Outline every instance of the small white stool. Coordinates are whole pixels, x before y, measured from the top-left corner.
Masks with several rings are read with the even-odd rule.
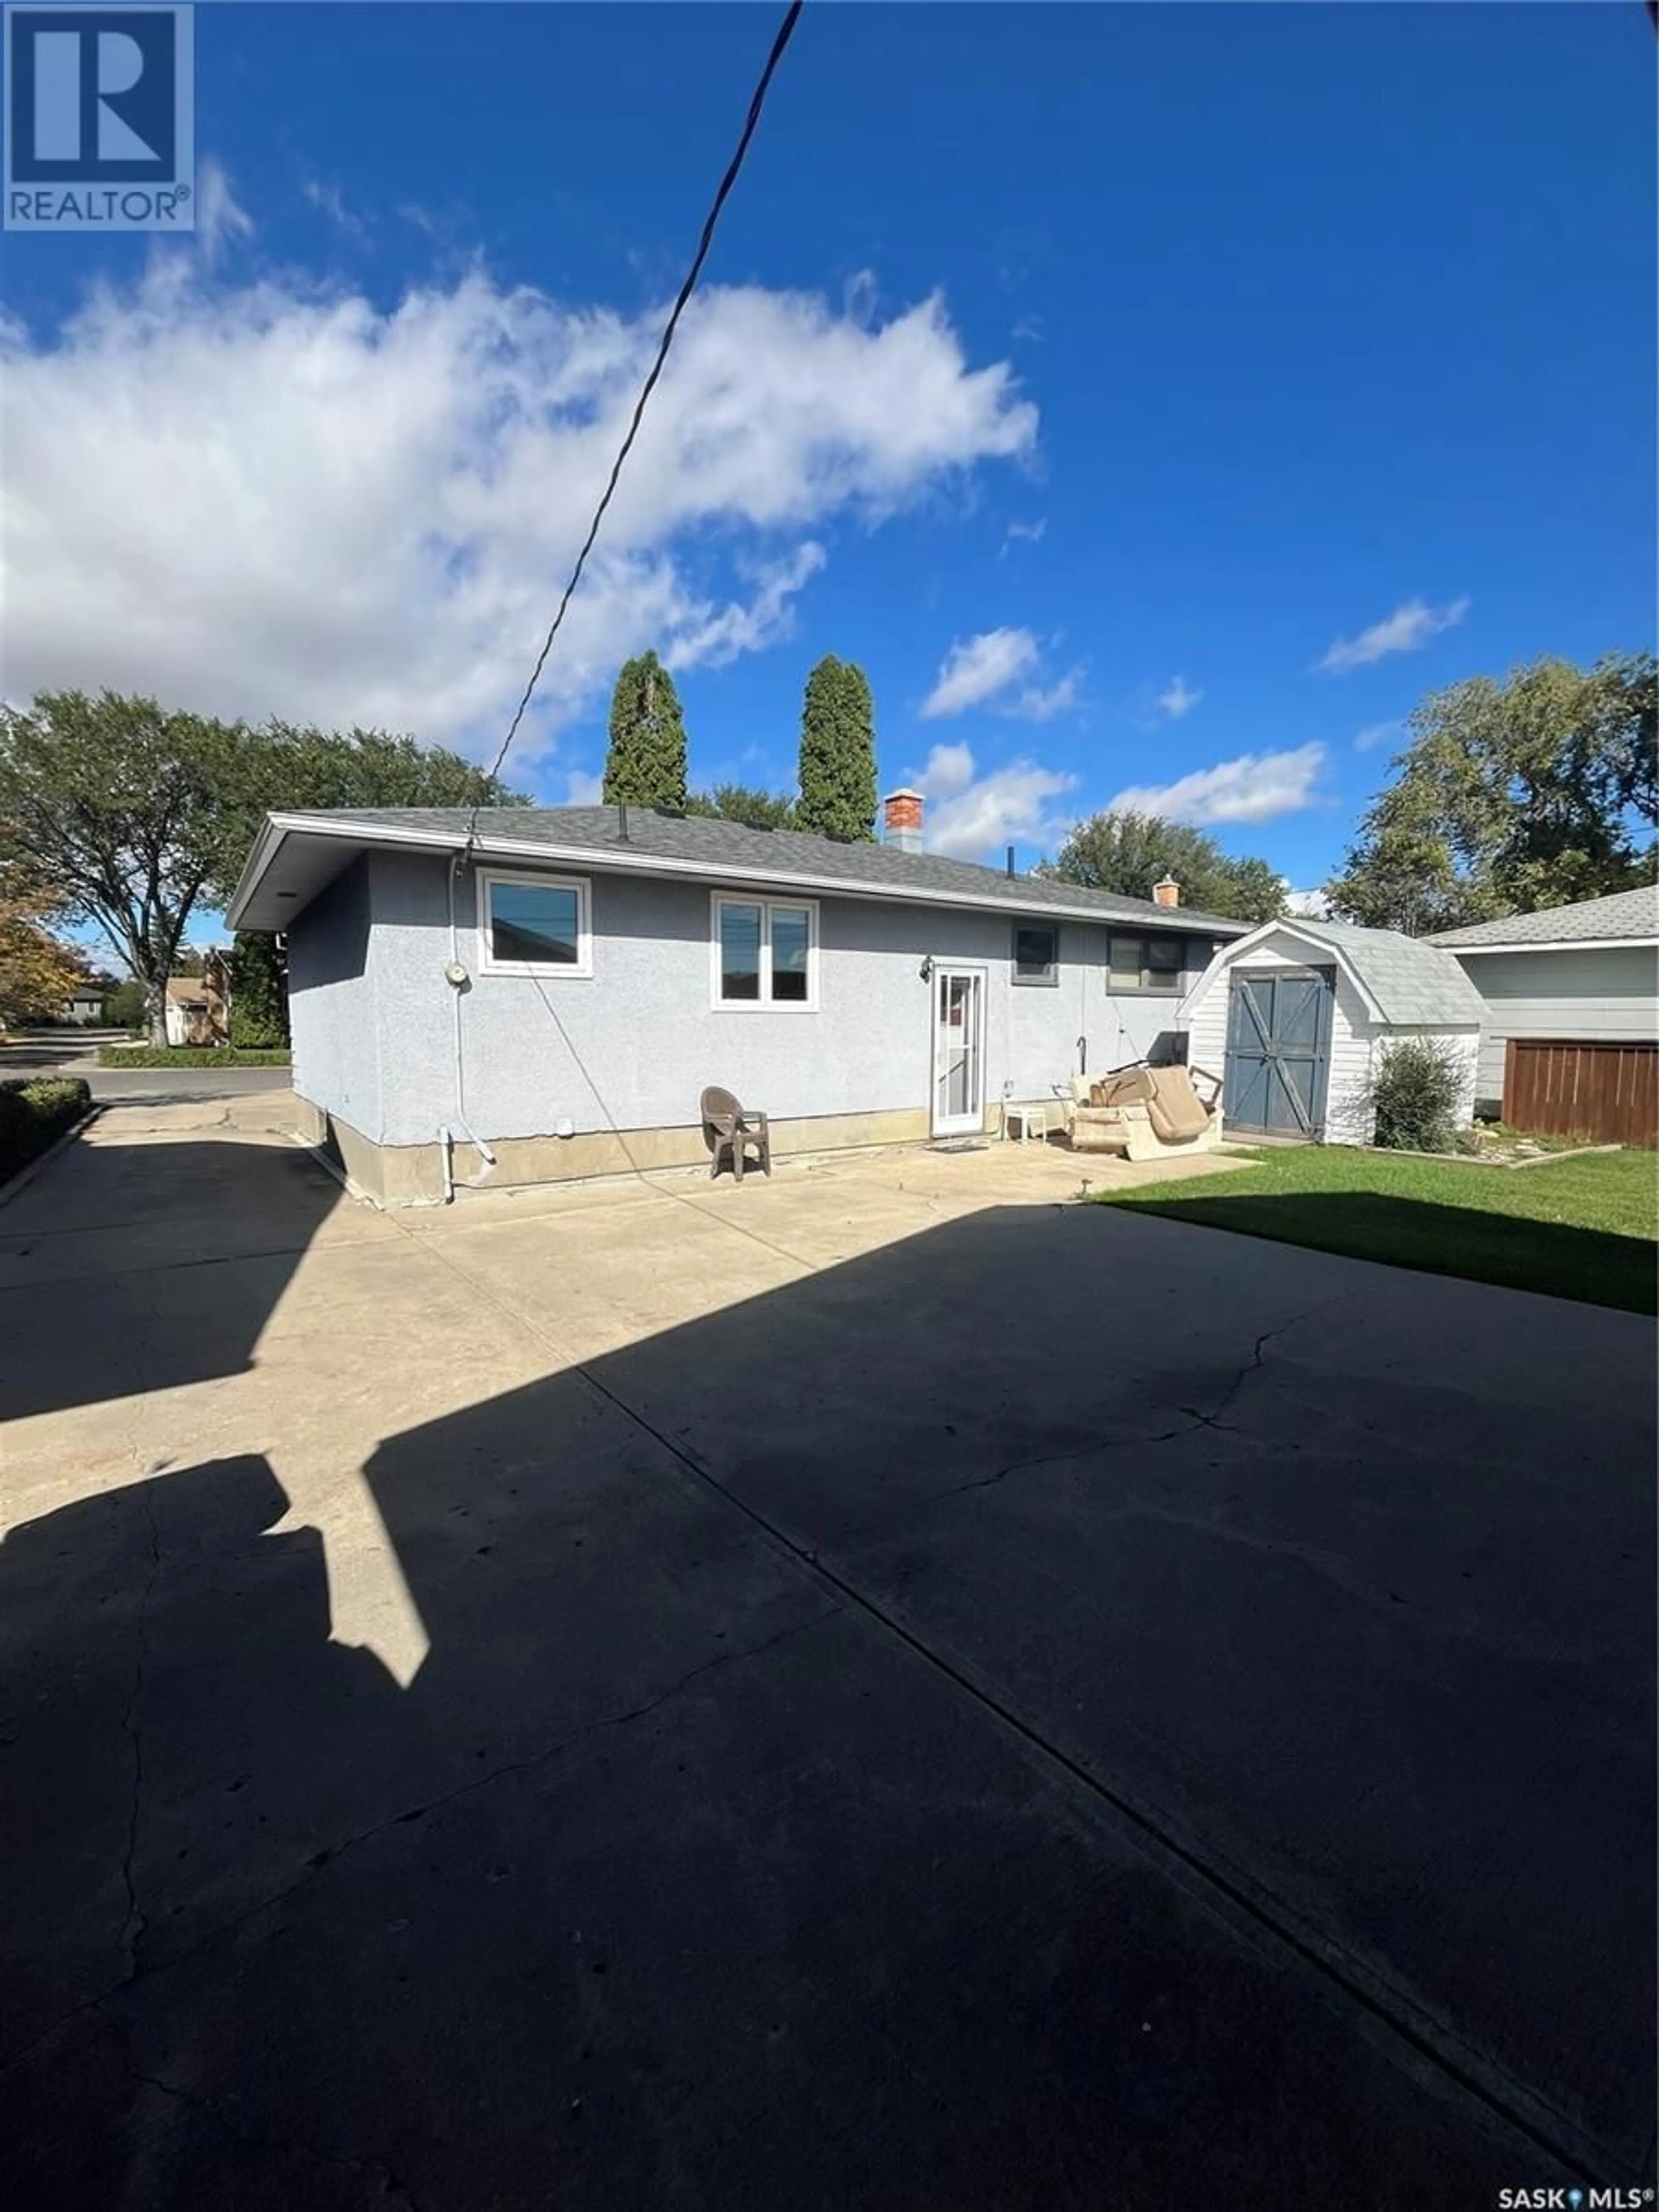
[[[1048,1102],[1018,1102],[1004,1100],[1002,1106],[1002,1139],[1006,1142],[1012,1139],[1012,1124],[1018,1122],[1020,1133],[1018,1140],[1023,1144],[1029,1142],[1034,1131],[1040,1141],[1046,1141],[1048,1122]]]

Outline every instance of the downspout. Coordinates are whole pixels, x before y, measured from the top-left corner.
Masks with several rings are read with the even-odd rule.
[[[464,864],[464,855],[457,855],[451,863],[447,878],[450,961],[445,975],[451,988],[453,1011],[453,1054],[455,1109],[453,1125],[492,1170],[497,1164],[495,1153],[472,1129],[465,1115],[465,1094],[463,1024],[461,1002],[470,976],[459,956],[456,902],[456,882]],[[453,1129],[446,1127],[441,1137],[445,1203],[452,1202],[455,1186],[453,1170]]]

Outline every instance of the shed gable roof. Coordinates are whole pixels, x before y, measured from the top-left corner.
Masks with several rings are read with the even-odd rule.
[[[1407,939],[1403,933],[1297,917],[1267,925],[1223,949],[1193,995],[1205,988],[1215,971],[1248,956],[1252,947],[1273,935],[1285,934],[1334,953],[1379,1019],[1389,1026],[1406,1029],[1479,1026],[1485,1016],[1484,1002],[1452,954],[1425,940]]]

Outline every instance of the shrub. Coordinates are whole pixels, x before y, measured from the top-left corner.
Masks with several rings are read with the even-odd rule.
[[[258,1050],[286,1047],[289,1041],[288,1017],[286,961],[276,937],[241,933],[236,937],[230,957],[230,1043],[235,1047]]]
[[[1386,1045],[1367,1091],[1367,1102],[1374,1120],[1373,1144],[1382,1148],[1426,1152],[1447,1152],[1453,1144],[1463,1078],[1462,1066],[1455,1050],[1443,1040],[1427,1037],[1399,1039]]]
[[[234,1047],[152,1046],[106,1045],[99,1049],[99,1065],[116,1068],[155,1068],[174,1067],[208,1068],[247,1066],[287,1067],[292,1057],[289,1048],[247,1049]]]
[[[0,1082],[0,1183],[49,1148],[63,1133],[83,1115],[91,1104],[90,1087],[82,1078],[15,1078]]]

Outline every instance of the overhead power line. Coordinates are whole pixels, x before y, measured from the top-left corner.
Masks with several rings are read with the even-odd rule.
[[[696,252],[665,325],[655,358],[641,389],[629,423],[574,565],[524,691],[489,773],[499,775],[537,687],[552,646],[576,589],[641,422],[644,411],[664,368],[682,315],[694,291],[709,252],[720,214],[737,179],[757,126],[770,83],[794,31],[804,0],[793,0],[772,45],[751,98],[740,139],[720,184],[703,225]]]

